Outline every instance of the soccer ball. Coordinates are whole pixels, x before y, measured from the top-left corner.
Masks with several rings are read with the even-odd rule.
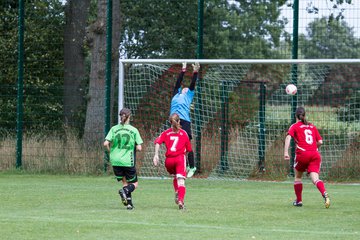
[[[297,92],[297,88],[294,84],[290,84],[286,86],[286,93],[289,95],[295,95]]]

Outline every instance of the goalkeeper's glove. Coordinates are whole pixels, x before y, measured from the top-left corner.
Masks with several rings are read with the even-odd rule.
[[[196,64],[192,64],[193,70],[193,72],[198,72],[200,68],[200,66],[199,62],[194,63]]]
[[[182,65],[182,71],[185,72],[186,72],[186,67],[187,63],[185,62],[183,62]]]

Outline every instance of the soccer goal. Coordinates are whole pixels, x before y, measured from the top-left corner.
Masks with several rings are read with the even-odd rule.
[[[155,168],[152,164],[155,138],[168,127],[167,121],[169,114],[172,92],[183,61],[188,63],[183,83],[185,87],[189,86],[192,75],[191,64],[197,61],[202,65],[196,85],[191,111],[193,140],[192,141],[198,172],[196,176],[206,178],[255,178],[260,175],[275,179],[285,177],[291,173],[291,164],[283,159],[283,145],[287,130],[294,121],[294,112],[297,106],[306,107],[307,119],[318,127],[325,143],[320,149],[323,157],[322,170],[323,177],[338,177],[348,174],[352,174],[360,169],[358,156],[360,124],[360,59],[354,59],[260,60],[158,59],[133,59],[131,60],[120,60],[118,108],[127,107],[133,111],[132,124],[138,128],[144,140],[144,151],[137,155],[137,165],[140,176],[155,177],[168,176],[164,167]],[[297,95],[287,95],[284,88],[291,83],[297,86]],[[164,161],[164,148],[160,157]]]

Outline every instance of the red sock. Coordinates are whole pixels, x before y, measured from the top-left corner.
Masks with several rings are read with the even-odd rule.
[[[178,187],[177,180],[175,177],[173,180],[173,185],[175,193],[176,192],[178,192]]]
[[[316,186],[320,192],[322,196],[323,196],[326,191],[324,184],[322,181],[323,180],[317,180],[315,183]]]
[[[298,202],[302,201],[302,194],[303,186],[302,182],[298,181],[295,181],[294,184],[294,189],[296,197],[296,202]]]
[[[186,190],[185,186],[179,186],[178,189],[178,197],[179,201],[184,202],[184,198],[185,196]]]

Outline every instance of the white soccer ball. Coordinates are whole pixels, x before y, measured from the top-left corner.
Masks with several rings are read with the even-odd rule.
[[[290,84],[286,86],[286,93],[289,95],[295,95],[297,92],[297,88],[294,84]]]

